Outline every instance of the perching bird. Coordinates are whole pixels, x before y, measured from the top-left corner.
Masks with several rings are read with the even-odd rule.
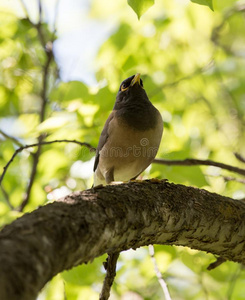
[[[162,118],[159,112],[152,104],[148,98],[143,86],[143,82],[140,78],[140,73],[128,78],[121,83],[113,110],[109,116],[105,124],[99,140],[94,166],[94,186],[101,184],[108,184],[114,181],[126,181],[134,179],[148,167],[155,157],[158,150],[162,135],[163,129],[163,123]]]

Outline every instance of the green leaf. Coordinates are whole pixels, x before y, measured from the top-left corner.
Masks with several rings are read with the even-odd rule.
[[[127,1],[129,5],[134,11],[137,14],[138,18],[139,19],[150,7],[154,5],[154,0],[127,0]]]
[[[211,0],[191,0],[191,2],[196,3],[202,5],[208,6],[212,11],[214,11],[213,6],[213,1]]]

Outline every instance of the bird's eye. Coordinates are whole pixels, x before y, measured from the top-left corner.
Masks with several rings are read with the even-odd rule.
[[[140,79],[140,83],[141,87],[143,87],[143,83],[142,79]]]
[[[124,91],[128,89],[128,87],[126,83],[123,83],[121,87],[121,91]]]

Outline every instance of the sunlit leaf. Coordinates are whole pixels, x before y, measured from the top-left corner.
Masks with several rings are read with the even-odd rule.
[[[152,6],[154,5],[154,0],[127,0],[127,1],[129,5],[134,11],[137,14],[138,18],[139,20],[143,14]]]

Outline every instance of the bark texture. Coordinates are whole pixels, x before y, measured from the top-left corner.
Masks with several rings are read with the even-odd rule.
[[[45,206],[25,215],[4,228],[0,234],[0,290],[1,300],[31,300],[35,299],[39,291],[53,276],[62,271],[82,263],[86,263],[105,253],[112,253],[151,244],[157,244],[180,245],[210,252],[221,256],[225,259],[245,263],[245,204],[241,202],[196,188],[165,182],[144,181],[92,189],[74,193],[57,202]]]

